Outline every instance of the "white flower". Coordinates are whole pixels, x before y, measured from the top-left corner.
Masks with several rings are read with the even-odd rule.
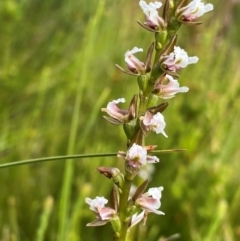
[[[120,151],[119,151],[117,156],[120,157],[122,157],[127,161],[128,165],[132,167],[137,168],[143,165],[146,165],[146,163],[154,163],[159,162],[159,159],[155,156],[148,156],[147,154],[147,150],[141,146],[134,143],[131,148],[127,151],[127,153]]]
[[[160,82],[156,84],[155,89],[156,94],[161,98],[164,99],[168,99],[172,98],[178,93],[183,93],[188,92],[189,88],[184,86],[183,87],[179,87],[179,85],[178,81],[171,76],[170,75],[166,75],[166,79],[169,80],[168,84],[164,85]]]
[[[128,112],[127,110],[119,109],[117,106],[118,103],[124,103],[125,101],[125,99],[124,98],[120,98],[116,100],[114,100],[108,103],[107,108],[102,108],[101,110],[104,112],[109,113],[107,114],[114,118],[118,120],[123,123],[125,122],[128,116]]]
[[[141,48],[134,47],[133,49],[129,51],[129,49],[125,54],[125,62],[126,62],[129,69],[131,71],[134,73],[144,73],[145,69],[145,66],[143,62],[142,62],[134,56],[134,54],[139,52],[143,52],[143,49]]]
[[[164,26],[164,20],[160,17],[159,17],[157,9],[159,9],[162,5],[162,3],[157,1],[153,3],[151,1],[148,5],[145,1],[140,0],[139,5],[142,9],[144,13],[146,16],[146,24],[151,28],[155,29],[156,27],[160,27],[160,28]]]
[[[193,0],[186,6],[177,10],[178,15],[179,14],[183,21],[190,21],[194,20],[198,18],[204,14],[208,12],[213,10],[213,5],[211,4],[205,4],[200,0]]]
[[[97,219],[92,222],[87,224],[87,226],[100,226],[104,225],[108,222],[112,220],[116,215],[116,211],[113,209],[109,207],[105,207],[105,203],[106,205],[108,202],[108,200],[103,197],[96,197],[95,199],[87,198],[85,198],[85,202],[89,205],[90,210],[92,210],[95,214]]]
[[[164,131],[166,124],[164,120],[164,116],[159,112],[157,114],[153,115],[151,112],[147,111],[143,119],[143,123],[147,130],[151,130],[157,133],[157,134],[161,133],[166,137],[168,137]]]
[[[161,204],[160,200],[162,196],[161,191],[162,193],[163,187],[159,187],[157,188],[150,188],[147,192],[143,194],[137,199],[135,204],[141,208],[147,213],[152,212],[159,215],[164,215],[164,213],[162,211],[156,210],[160,208]]]
[[[130,161],[133,165],[144,165],[146,164],[147,156],[147,151],[143,147],[138,145],[134,143],[130,149],[128,151],[126,156],[126,160]]]
[[[174,46],[174,51],[168,55],[163,57],[163,64],[167,67],[164,67],[168,70],[172,72],[174,72],[180,69],[187,67],[187,65],[197,63],[199,59],[198,58],[197,56],[192,57],[188,57],[188,56],[187,52],[179,47]]]

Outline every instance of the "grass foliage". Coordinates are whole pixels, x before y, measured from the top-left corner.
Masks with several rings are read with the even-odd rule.
[[[122,74],[115,66],[115,62],[124,67],[124,53],[135,46],[143,47],[145,51],[140,57],[145,58],[146,51],[154,37],[137,25],[136,20],[143,20],[143,15],[137,1],[83,0],[34,0],[5,0],[0,2],[0,163],[9,162],[39,157],[71,154],[115,152],[119,150],[125,150],[125,138],[121,127],[115,127],[103,120],[100,108],[105,106],[109,100],[125,97],[129,103],[133,94],[137,92],[136,78]],[[164,186],[162,206],[165,216],[150,215],[146,227],[142,227],[133,233],[133,241],[164,241],[166,237],[179,233],[182,241],[231,241],[240,240],[240,154],[239,143],[240,130],[239,126],[240,114],[240,64],[239,59],[240,27],[240,4],[236,1],[223,1],[211,0],[216,9],[202,19],[204,24],[196,27],[181,27],[178,44],[187,50],[190,56],[196,55],[201,59],[197,65],[191,66],[181,72],[180,84],[190,87],[190,92],[169,100],[169,107],[164,113],[167,126],[168,139],[161,136],[149,136],[147,140],[148,144],[158,144],[159,149],[176,148],[187,148],[186,153],[160,154],[161,162],[156,167],[150,186]],[[90,228],[84,226],[94,218],[84,202],[84,197],[107,196],[112,183],[98,174],[96,168],[100,166],[114,165],[121,167],[122,161],[115,158],[100,158],[47,162],[29,165],[0,169],[0,241],[67,241],[84,241],[111,240],[111,233],[108,227]]]

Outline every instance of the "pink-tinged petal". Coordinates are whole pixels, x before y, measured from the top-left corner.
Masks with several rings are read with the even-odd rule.
[[[129,49],[125,54],[125,62],[126,62],[129,69],[131,71],[134,73],[144,73],[145,69],[145,66],[143,62],[142,62],[134,56],[134,54],[139,52],[143,52],[143,49],[141,48],[134,47],[133,49],[129,51]]]
[[[145,126],[149,126],[151,124],[151,120],[153,116],[154,115],[150,112],[148,110],[145,114],[143,121],[143,123]]]
[[[157,188],[150,188],[147,192],[143,194],[136,200],[135,204],[141,208],[148,213],[148,212],[152,212],[159,215],[164,215],[164,213],[162,211],[156,210],[160,208],[161,204],[160,200],[162,196],[162,193],[163,187],[159,187]]]
[[[144,23],[150,27],[150,28],[155,29],[156,27],[160,28],[164,27],[164,20],[160,17],[159,17],[157,9],[159,9],[162,5],[162,3],[157,1],[153,3],[151,1],[148,5],[145,1],[140,0],[139,5],[142,9],[146,17],[146,23]]]
[[[137,214],[137,213],[132,216],[130,228],[131,228],[140,222],[141,222],[144,217],[144,211],[143,211],[139,214]]]
[[[162,211],[156,210],[160,208],[161,204],[162,203],[158,200],[151,197],[144,197],[144,196],[137,199],[137,205],[141,207],[142,209],[148,211],[146,212],[150,212],[160,215],[164,215],[164,213]]]
[[[177,10],[177,15],[185,21],[191,21],[196,19],[200,17],[206,13],[213,10],[213,5],[211,4],[206,4],[206,5],[200,0],[194,0],[189,3],[189,4],[184,7],[181,8]]]
[[[187,67],[187,65],[192,64],[194,64],[198,62],[198,57],[194,56],[195,57],[188,57],[188,56],[187,52],[179,47],[174,46],[174,51],[168,55],[163,57],[162,60],[162,62],[166,69],[172,72],[175,72],[180,69]]]
[[[166,77],[169,81],[169,83],[164,85],[165,84],[157,84],[155,87],[156,94],[161,98],[163,99],[167,99],[172,98],[178,93],[184,93],[188,91],[189,89],[188,87],[182,86],[184,87],[179,87],[179,85],[178,81],[171,76],[170,75],[166,75]]]
[[[146,210],[151,210],[160,208],[161,204],[160,200],[152,198],[153,197],[147,197],[149,196],[142,195],[141,197],[137,199],[137,204],[142,208]]]
[[[107,108],[103,108],[101,109],[102,111],[107,113],[110,116],[120,121],[121,122],[125,122],[128,116],[128,112],[127,110],[119,109],[117,105],[117,104],[122,103],[126,102],[124,98],[120,98],[116,100],[114,100],[108,103]]]
[[[108,207],[103,207],[105,208],[99,208],[98,211],[99,216],[101,219],[102,220],[110,220],[115,217],[116,213],[117,212],[113,209]]]
[[[135,167],[139,166],[140,165],[145,165],[146,163],[147,155],[147,151],[143,147],[138,145],[134,143],[130,149],[128,151],[126,156],[126,160],[130,163],[129,164]]]
[[[166,124],[164,120],[164,116],[159,112],[154,115],[149,111],[148,110],[145,114],[145,116],[143,118],[143,124],[145,127],[147,131],[151,131],[149,130],[156,132],[157,134],[161,133],[162,134],[166,137],[168,137],[164,131]]]

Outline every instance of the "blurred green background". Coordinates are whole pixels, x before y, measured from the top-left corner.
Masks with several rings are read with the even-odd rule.
[[[114,152],[126,149],[126,141],[121,127],[116,127],[104,121],[100,109],[111,100],[123,97],[129,102],[133,94],[138,93],[136,79],[121,72],[115,67],[116,63],[124,67],[124,53],[135,46],[144,48],[145,52],[137,56],[144,60],[147,49],[153,40],[153,35],[140,27],[135,21],[143,21],[144,17],[137,0],[90,0],[0,0],[0,163],[16,161],[33,158],[70,154]],[[186,148],[186,152],[160,155],[161,162],[156,165],[150,186],[164,186],[161,211],[165,212],[165,216],[150,215],[146,226],[134,231],[134,241],[164,241],[166,237],[179,233],[181,241],[240,241],[240,94],[240,1],[225,1],[211,0],[215,7],[214,11],[201,18],[204,24],[196,27],[183,26],[179,32],[178,45],[187,50],[190,56],[199,56],[199,63],[183,70],[179,81],[182,86],[188,86],[190,91],[169,100],[169,107],[164,113],[167,125],[166,129],[169,139],[152,134],[147,139],[147,144],[157,144],[159,149]],[[95,218],[84,202],[84,197],[107,196],[111,187],[111,182],[97,173],[96,167],[112,165],[121,168],[123,161],[116,158],[95,158],[79,160],[57,161],[0,169],[0,241],[30,241],[34,240],[83,241],[111,240],[111,233],[108,226],[96,228],[85,228],[86,224]]]

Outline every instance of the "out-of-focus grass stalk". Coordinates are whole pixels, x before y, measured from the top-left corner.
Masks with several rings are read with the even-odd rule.
[[[78,122],[83,92],[87,77],[88,68],[92,54],[93,47],[96,40],[99,24],[103,11],[105,3],[105,0],[100,0],[95,15],[90,22],[86,30],[86,34],[85,38],[83,42],[83,53],[81,57],[82,61],[82,65],[80,71],[79,81],[76,96],[75,104],[73,113],[69,139],[68,149],[67,153],[69,154],[74,152],[77,133],[78,127]],[[59,215],[59,232],[58,241],[65,241],[68,221],[69,200],[71,193],[71,184],[73,175],[74,165],[73,160],[68,160],[66,164],[63,183],[61,196],[60,200]]]
[[[53,199],[51,196],[47,197],[44,203],[44,207],[40,222],[39,229],[38,227],[36,241],[42,241],[44,240],[44,236],[46,231],[49,219],[51,213],[53,208]]]
[[[102,92],[100,96],[96,101],[96,104],[93,109],[91,113],[90,117],[87,121],[87,125],[85,126],[84,130],[81,134],[81,138],[78,145],[81,146],[85,143],[85,139],[91,130],[91,129],[94,124],[100,109],[103,105],[103,104],[106,100],[110,93],[110,90],[107,86]]]
[[[8,200],[9,208],[9,218],[10,224],[11,236],[11,240],[18,241],[20,240],[19,231],[18,223],[17,218],[16,206],[16,202],[14,197],[10,197]]]
[[[82,186],[81,185],[81,189],[78,198],[73,207],[72,214],[69,222],[70,226],[67,238],[67,240],[76,241],[80,241],[82,240],[82,236],[81,233],[82,229],[80,228],[79,228],[81,217],[82,219],[84,215],[82,210],[84,210],[82,208],[85,203],[85,197],[89,196],[89,195],[91,191],[91,185],[87,184],[86,184]],[[84,179],[81,175],[80,180]]]
[[[210,241],[214,240],[214,237],[218,236],[216,235],[218,231],[218,230],[223,222],[223,221],[226,217],[226,215],[228,211],[228,206],[226,201],[225,200],[221,200],[218,206],[218,208],[215,213],[214,211],[215,217],[215,218],[212,222],[211,227],[210,225],[208,233],[205,237],[204,240],[206,241]]]

